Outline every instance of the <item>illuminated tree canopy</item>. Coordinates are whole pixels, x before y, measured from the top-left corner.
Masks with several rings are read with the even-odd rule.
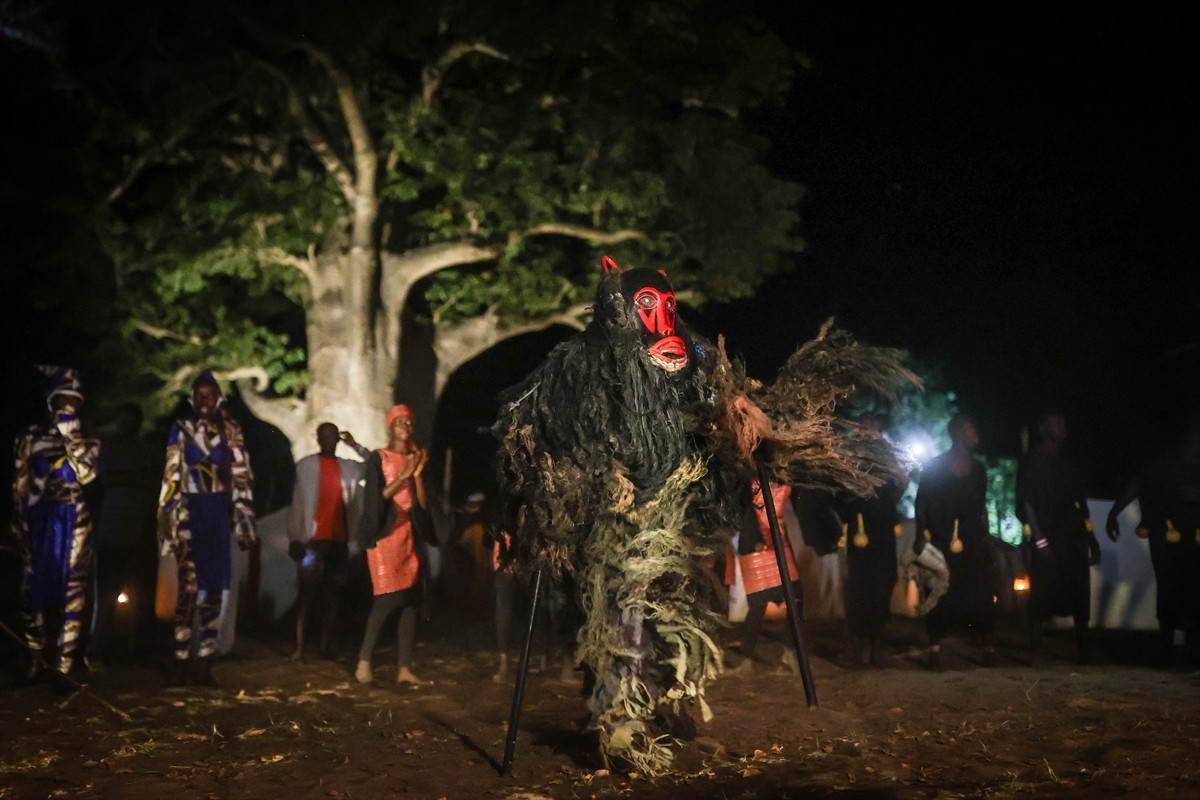
[[[132,380],[149,381],[165,406],[204,364],[235,380],[251,409],[296,441],[320,418],[366,428],[393,399],[400,354],[401,314],[412,297],[433,325],[439,389],[455,368],[507,336],[556,324],[583,324],[600,254],[668,269],[682,294],[694,304],[747,296],[802,246],[795,233],[800,188],[771,174],[761,163],[766,143],[752,133],[755,114],[781,101],[792,75],[794,56],[755,19],[730,14],[726,4],[673,0],[669,2],[384,3],[124,4],[119,10],[81,2],[48,2],[17,22],[39,33],[89,122],[86,160],[96,192],[95,227],[113,270],[123,356]]]

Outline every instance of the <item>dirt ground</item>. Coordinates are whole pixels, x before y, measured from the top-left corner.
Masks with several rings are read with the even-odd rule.
[[[167,688],[160,669],[116,667],[89,679],[87,691],[56,697],[46,685],[0,687],[0,798],[255,798],[499,798],[766,798],[1138,797],[1200,798],[1200,672],[1190,667],[1152,668],[1153,634],[1098,631],[1095,664],[1077,667],[1069,633],[1049,633],[1039,663],[1031,666],[1014,630],[1003,635],[998,662],[986,668],[967,641],[950,641],[939,674],[925,669],[919,623],[897,616],[889,628],[885,665],[880,668],[853,667],[838,626],[806,629],[820,708],[808,709],[799,677],[781,668],[723,675],[709,691],[714,720],[699,724],[699,739],[681,746],[673,774],[652,779],[603,771],[587,738],[577,732],[584,717],[578,672],[566,679],[555,669],[530,676],[512,777],[499,775],[513,683],[493,683],[490,627],[483,622],[440,632],[424,629],[414,669],[433,683],[417,688],[395,686],[392,648],[377,653],[376,683],[365,687],[354,682],[350,631],[339,659],[288,662],[286,635],[244,635],[215,671],[219,688]],[[777,659],[782,645],[764,642],[764,656]]]

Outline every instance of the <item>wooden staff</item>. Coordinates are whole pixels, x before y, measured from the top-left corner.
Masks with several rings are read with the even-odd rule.
[[[504,755],[501,770],[501,775],[510,775],[513,759],[530,656],[540,593],[542,576],[542,570],[538,569],[534,574],[534,579],[527,634],[518,673],[511,707]]]
[[[453,449],[448,447],[445,452],[442,487],[442,510],[445,516],[449,517],[451,509],[451,504],[450,497],[452,477],[452,471]]]
[[[784,591],[784,597],[796,655],[802,678],[807,703],[810,708],[816,708],[818,705],[813,678],[803,639],[800,622],[800,612],[796,600],[784,548],[791,545],[786,543],[777,517],[767,469],[760,457],[755,457],[759,484],[772,537],[778,568]]]

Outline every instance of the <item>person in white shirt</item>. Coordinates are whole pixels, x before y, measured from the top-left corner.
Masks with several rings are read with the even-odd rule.
[[[363,462],[337,457],[335,453],[338,443],[343,442],[364,459],[371,451],[357,443],[349,431],[340,431],[334,423],[326,422],[318,426],[316,434],[319,452],[297,461],[295,485],[288,519],[289,555],[297,562],[299,591],[293,660],[303,658],[307,621],[315,606],[319,609],[319,651],[322,657],[332,657],[330,637],[336,617],[339,597],[347,583],[349,550],[361,516],[361,489],[365,466]]]

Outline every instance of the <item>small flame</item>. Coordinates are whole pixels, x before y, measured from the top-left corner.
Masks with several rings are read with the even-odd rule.
[[[1030,586],[1027,578],[1015,578],[1013,584],[1013,590],[1017,593],[1021,593],[1029,591]]]
[[[129,598],[126,593],[122,592],[118,594],[117,599],[118,604],[123,604],[127,603]]]

